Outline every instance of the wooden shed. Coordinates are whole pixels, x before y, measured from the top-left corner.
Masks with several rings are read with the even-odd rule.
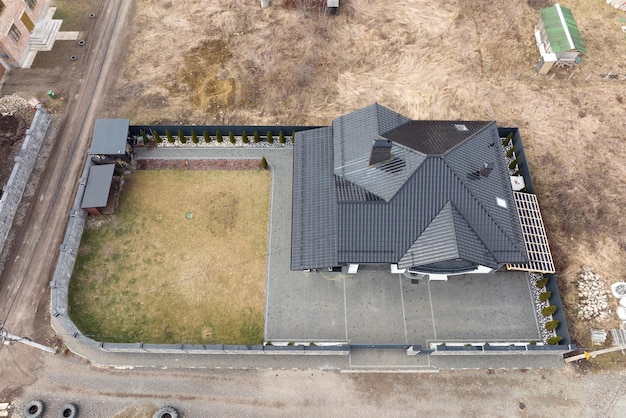
[[[537,65],[536,71],[540,74],[546,74],[554,65],[569,67],[580,61],[580,54],[585,54],[587,53],[577,25],[571,10],[558,3],[554,5],[540,10],[541,17],[535,28],[535,35],[536,41],[541,57]]]

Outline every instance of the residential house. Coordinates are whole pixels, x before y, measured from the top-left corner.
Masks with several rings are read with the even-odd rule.
[[[430,121],[412,120],[377,103],[335,119],[331,126],[298,132],[295,139],[293,188],[291,270],[300,270],[342,267],[352,274],[363,264],[389,264],[392,270],[410,272],[444,280],[452,274],[483,273],[510,268],[522,270],[554,270],[536,201],[514,191],[500,133],[494,121]],[[540,251],[535,251],[536,236],[541,236]]]

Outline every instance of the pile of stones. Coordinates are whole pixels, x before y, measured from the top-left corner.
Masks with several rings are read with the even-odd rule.
[[[605,287],[603,280],[599,275],[593,272],[591,268],[587,266],[583,266],[578,281],[578,294],[579,298],[578,309],[578,315],[581,319],[589,321],[596,321],[601,322],[609,319],[612,314],[609,303],[609,293]]]
[[[27,100],[15,93],[11,95],[6,95],[0,98],[0,115],[5,116],[10,116],[24,113],[29,111],[30,107]]]

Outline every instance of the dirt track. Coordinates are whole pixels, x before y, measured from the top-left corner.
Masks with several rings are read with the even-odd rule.
[[[70,206],[75,194],[94,123],[99,111],[100,100],[107,84],[115,74],[114,70],[119,64],[114,58],[118,58],[127,25],[121,23],[116,25],[115,21],[125,22],[130,16],[132,3],[120,0],[112,0],[102,4],[98,12],[100,25],[94,25],[90,38],[97,40],[82,61],[82,67],[72,67],[73,85],[66,96],[67,107],[63,118],[57,118],[52,129],[56,131],[47,166],[31,203],[23,225],[14,242],[10,258],[1,280],[2,292],[0,296],[1,315],[5,328],[13,334],[27,336],[38,342],[49,345],[53,343],[54,337],[49,327],[49,282],[58,254],[58,248],[64,233]],[[11,350],[3,349],[0,353],[0,360],[3,382],[12,382],[3,389],[18,388],[34,378],[33,372],[38,366],[39,352],[29,353],[28,359],[17,360],[21,368],[12,367]]]

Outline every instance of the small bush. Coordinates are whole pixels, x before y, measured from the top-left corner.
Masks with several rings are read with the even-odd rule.
[[[294,131],[292,131],[291,140],[292,145],[295,141],[295,136],[296,132]]]
[[[545,302],[549,300],[552,294],[552,292],[550,291],[546,291],[539,294],[539,299],[541,302]]]
[[[265,157],[262,157],[261,162],[261,164],[262,168],[266,170],[268,167],[268,163]]]
[[[255,143],[259,143],[260,141],[260,135],[257,130],[256,132],[255,130],[253,137],[254,144]]]
[[[518,159],[517,158],[515,159],[509,163],[509,169],[515,169],[517,167],[518,163]]]
[[[550,345],[556,345],[564,338],[561,336],[556,336],[548,338],[547,343]]]
[[[511,158],[513,155],[515,151],[515,147],[514,146],[510,148],[506,151],[506,157]]]
[[[243,131],[241,137],[242,141],[244,144],[248,144],[249,142],[248,136],[247,135],[245,131]]]
[[[286,345],[290,346],[294,346],[295,343],[292,341],[291,341]]]
[[[165,132],[165,134],[169,143],[174,143],[175,141],[175,140],[171,133],[166,129]]]
[[[199,143],[199,139],[195,132],[196,131],[192,131],[191,137],[192,143],[197,144]]]
[[[538,345],[536,344],[538,343],[534,340],[531,340],[529,344],[529,345],[534,346]]]
[[[558,327],[559,323],[559,321],[557,320],[551,320],[546,323],[544,327],[545,327],[546,330],[550,331],[554,330]]]
[[[223,141],[223,137],[220,131],[216,131],[216,140],[218,143],[222,143]]]
[[[147,135],[145,131],[146,130],[142,130],[141,129],[140,134],[144,142],[145,145],[149,140]]]
[[[266,138],[267,142],[271,144],[272,142],[273,144],[274,139],[272,135],[271,131],[267,131]]]
[[[177,133],[178,138],[181,143],[181,144],[185,144],[187,141],[187,139],[181,130],[178,130],[178,135]]]
[[[557,310],[557,306],[553,305],[549,306],[548,306],[542,309],[542,315],[547,317],[548,316],[553,315]]]
[[[209,143],[213,140],[207,131],[203,131],[203,139],[205,143]]]
[[[153,129],[152,134],[156,143],[162,143],[162,139],[156,130],[154,130]]]
[[[507,137],[502,139],[502,143],[504,146],[508,146],[511,141],[513,136],[513,132],[511,132],[511,133],[507,135]]]
[[[538,289],[544,288],[548,282],[550,280],[546,277],[544,277],[536,282],[535,285]]]
[[[230,144],[234,144],[236,143],[236,139],[234,135],[231,130],[231,132],[229,132],[229,141],[232,143]]]
[[[284,144],[286,141],[284,134],[281,130],[279,133],[279,143]]]

